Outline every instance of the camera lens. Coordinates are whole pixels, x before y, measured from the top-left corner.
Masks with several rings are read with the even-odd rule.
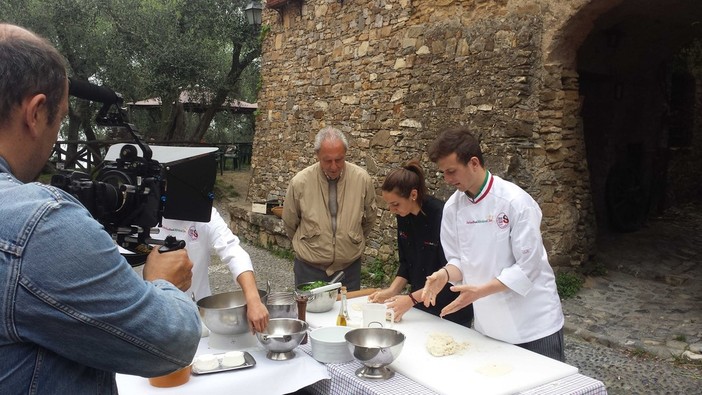
[[[132,183],[128,175],[121,171],[114,170],[110,170],[101,174],[98,180],[102,186],[102,201],[106,212],[111,213],[116,212],[121,209],[125,201],[125,197],[122,191],[123,185],[131,185]]]
[[[138,153],[137,149],[134,145],[126,144],[121,148],[120,153],[120,159],[122,159],[128,161],[132,161],[138,158]]]

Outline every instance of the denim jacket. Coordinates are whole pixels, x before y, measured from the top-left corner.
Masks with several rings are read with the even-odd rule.
[[[115,372],[148,377],[161,375],[191,364],[200,336],[200,325],[197,307],[188,296],[167,281],[145,282],[119,253],[112,239],[77,200],[59,189],[37,183],[22,183],[13,176],[6,161],[0,156],[0,394],[116,394]]]

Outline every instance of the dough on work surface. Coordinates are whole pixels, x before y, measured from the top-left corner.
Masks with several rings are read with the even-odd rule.
[[[467,348],[469,344],[465,342],[460,343],[455,341],[451,335],[440,333],[433,333],[428,336],[426,347],[428,352],[432,355],[436,357],[451,355],[461,351]]]
[[[477,368],[476,369],[477,372],[485,376],[490,377],[502,376],[510,373],[513,369],[511,365],[502,363],[490,363]]]

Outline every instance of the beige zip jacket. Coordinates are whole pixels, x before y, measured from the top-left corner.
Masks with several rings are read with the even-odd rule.
[[[331,216],[328,207],[329,188],[327,179],[318,162],[295,174],[289,185],[284,202],[283,219],[288,236],[291,240],[296,257],[325,271],[329,275],[346,268],[363,254],[365,246],[365,240],[369,235],[376,221],[377,209],[375,190],[372,179],[364,169],[347,161],[337,185],[337,198],[338,206],[336,235],[332,234]]]

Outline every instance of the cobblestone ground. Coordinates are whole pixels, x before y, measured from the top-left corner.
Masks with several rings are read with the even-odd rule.
[[[702,362],[688,360],[700,355],[702,344],[702,215],[702,206],[691,205],[671,209],[659,218],[651,219],[645,228],[634,233],[605,236],[598,242],[597,263],[608,270],[606,276],[588,277],[583,288],[574,298],[563,301],[563,307],[566,318],[566,355],[568,363],[579,368],[581,373],[604,382],[610,394],[702,394]],[[291,290],[294,286],[291,262],[277,257],[262,249],[249,245],[243,245],[252,257],[259,287],[264,288],[267,280],[271,281],[273,291]],[[209,270],[214,293],[234,289],[233,281],[227,268],[221,264],[213,264]]]
[[[583,289],[576,297],[564,301],[563,306],[566,317],[567,347],[570,363],[579,367],[584,374],[600,379],[606,384],[610,394],[702,394],[702,241],[702,205],[687,205],[670,209],[662,216],[650,219],[643,229],[633,233],[604,236],[598,243],[597,261],[607,269],[607,275],[588,278]]]

